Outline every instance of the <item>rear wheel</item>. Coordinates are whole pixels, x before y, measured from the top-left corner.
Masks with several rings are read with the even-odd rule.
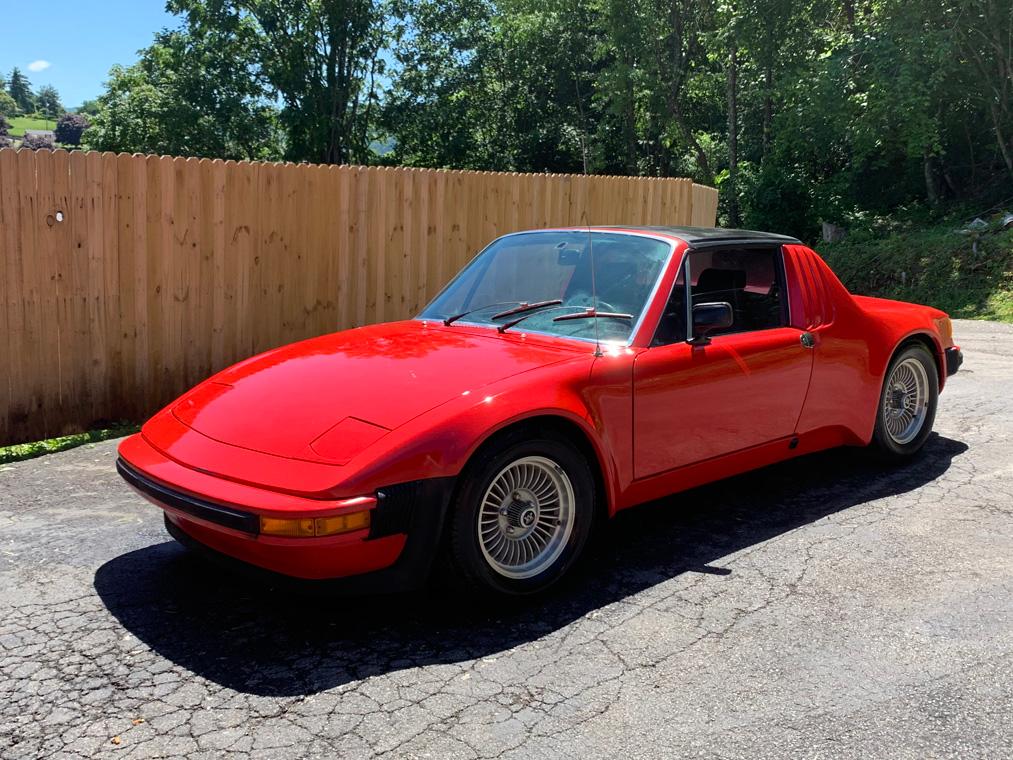
[[[920,344],[911,344],[897,353],[891,362],[886,374],[881,394],[873,440],[873,446],[880,455],[888,459],[900,460],[912,456],[921,449],[932,430],[938,399],[938,376],[935,361],[927,348]]]
[[[590,534],[594,515],[595,493],[594,480],[583,453],[562,437],[547,436],[533,439],[509,439],[478,455],[465,471],[451,517],[448,551],[455,576],[471,587],[511,595],[529,594],[542,590],[561,578],[580,556]]]

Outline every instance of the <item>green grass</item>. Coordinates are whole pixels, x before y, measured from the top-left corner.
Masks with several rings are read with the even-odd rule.
[[[86,444],[125,436],[137,432],[140,427],[130,424],[122,424],[111,427],[29,443],[0,447],[0,465],[33,458],[77,447]]]
[[[987,319],[1013,322],[1013,230],[998,232],[993,229],[973,236],[957,232],[958,223],[910,229],[881,234],[859,230],[840,243],[819,245],[819,251],[850,290],[855,293],[928,304],[944,310],[956,318]]]
[[[38,130],[55,130],[56,120],[41,119],[24,116],[18,117],[11,117],[7,120],[12,124],[9,133],[11,137],[20,138],[24,136],[24,132],[29,129]]]

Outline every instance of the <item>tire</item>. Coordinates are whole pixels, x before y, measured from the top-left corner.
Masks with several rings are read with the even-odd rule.
[[[463,473],[449,519],[445,564],[453,583],[474,591],[492,592],[498,595],[519,596],[539,593],[563,577],[579,558],[592,532],[597,494],[589,464],[580,450],[561,436],[544,434],[528,439],[517,433],[478,453]]]
[[[931,433],[938,401],[938,372],[934,358],[928,349],[920,344],[910,344],[901,348],[892,359],[885,375],[877,409],[877,418],[871,446],[879,457],[888,461],[904,461],[918,453]]]

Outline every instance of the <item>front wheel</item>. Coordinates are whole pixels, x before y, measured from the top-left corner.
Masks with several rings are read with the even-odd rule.
[[[935,362],[930,352],[922,344],[912,344],[901,350],[892,360],[887,371],[881,393],[872,447],[884,458],[895,460],[903,460],[915,454],[921,449],[932,430],[938,399],[938,376]]]
[[[512,595],[523,595],[541,591],[559,579],[576,561],[588,540],[594,516],[595,493],[594,480],[584,455],[564,438],[552,437],[505,441],[499,446],[480,454],[465,471],[451,519],[448,551],[455,575],[471,587]]]

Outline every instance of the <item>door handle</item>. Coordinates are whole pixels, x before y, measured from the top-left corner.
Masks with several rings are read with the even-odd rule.
[[[815,336],[810,332],[803,332],[800,336],[800,341],[803,346],[807,348],[813,348],[815,344]]]

